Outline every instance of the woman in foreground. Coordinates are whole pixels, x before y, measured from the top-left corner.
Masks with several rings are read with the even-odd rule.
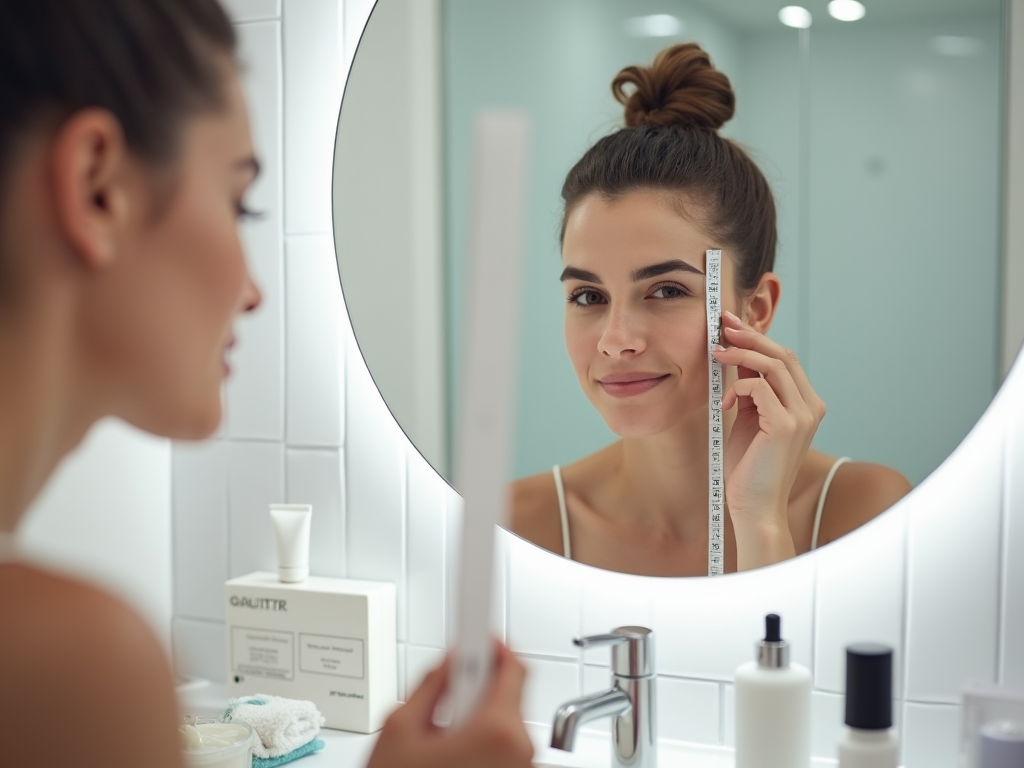
[[[171,671],[163,650],[139,617],[112,596],[19,559],[12,537],[26,510],[63,458],[101,417],[114,416],[159,436],[198,440],[214,433],[222,417],[220,396],[235,317],[258,308],[260,295],[249,274],[237,231],[245,194],[258,172],[234,54],[235,38],[230,22],[214,0],[0,0],[0,603],[3,631],[0,635],[0,764],[22,767],[99,764],[113,768],[170,768],[182,765]],[[370,766],[527,766],[533,751],[519,715],[524,669],[506,648],[498,647],[494,684],[473,721],[452,734],[434,727],[433,713],[447,680],[446,665],[432,672],[382,730]]]

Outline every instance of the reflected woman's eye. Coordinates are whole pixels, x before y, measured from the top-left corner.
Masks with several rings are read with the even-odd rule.
[[[568,303],[578,306],[589,306],[606,303],[606,299],[601,293],[595,290],[586,288],[580,288],[570,294],[568,298]]]
[[[690,294],[688,291],[678,284],[666,284],[658,286],[651,292],[650,297],[658,299],[673,299],[682,298]]]

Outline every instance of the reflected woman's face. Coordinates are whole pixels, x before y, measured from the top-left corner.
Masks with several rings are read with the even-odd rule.
[[[609,202],[595,194],[583,200],[569,213],[563,244],[563,284],[566,300],[564,330],[567,349],[582,389],[613,432],[622,437],[642,437],[662,432],[697,414],[704,420],[707,406],[707,342],[704,274],[706,249],[721,247],[679,212],[663,192],[635,191]],[[724,308],[736,312],[731,259],[722,261],[722,292]]]

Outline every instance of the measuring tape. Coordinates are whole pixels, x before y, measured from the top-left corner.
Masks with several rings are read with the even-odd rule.
[[[723,461],[724,451],[722,400],[724,393],[724,379],[722,365],[717,361],[712,353],[713,346],[720,343],[721,298],[721,250],[706,250],[706,306],[708,337],[709,385],[709,428],[708,437],[709,481],[708,512],[709,516],[708,539],[708,576],[721,575],[724,571],[724,517],[725,501]]]

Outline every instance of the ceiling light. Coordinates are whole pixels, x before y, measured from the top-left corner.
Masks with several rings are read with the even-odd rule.
[[[634,17],[627,20],[626,24],[627,32],[634,37],[670,37],[680,34],[684,26],[678,17],[666,14],[654,14],[645,16]]]
[[[866,13],[866,9],[864,5],[856,0],[831,0],[827,7],[830,15],[834,18],[841,21],[856,21],[862,19]]]
[[[954,57],[972,57],[980,55],[984,49],[982,41],[977,38],[945,35],[933,37],[930,42],[932,51],[940,55]]]
[[[799,6],[786,6],[779,11],[778,17],[781,23],[789,27],[801,29],[805,29],[810,27],[812,23],[812,18],[810,13],[806,8]]]

